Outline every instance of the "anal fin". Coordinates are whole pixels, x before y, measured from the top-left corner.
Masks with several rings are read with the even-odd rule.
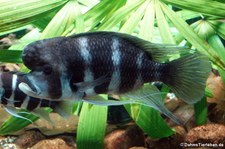
[[[136,91],[124,94],[123,96],[127,98],[138,100],[142,103],[138,103],[142,105],[148,106],[157,110],[163,114],[168,117],[173,121],[178,124],[182,124],[184,123],[180,120],[174,115],[165,107],[164,102],[161,96],[162,93],[153,85],[148,85],[144,86],[140,89]]]

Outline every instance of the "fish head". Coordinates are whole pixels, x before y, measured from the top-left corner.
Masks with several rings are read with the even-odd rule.
[[[70,87],[70,81],[67,76],[68,75],[62,75],[57,72],[47,75],[44,71],[40,71],[34,70],[36,71],[32,71],[28,74],[24,76],[24,79],[25,81],[19,84],[19,88],[26,94],[33,97],[45,99],[60,99],[71,98],[72,96],[72,91]]]
[[[70,86],[70,76],[68,75],[66,63],[65,58],[62,58],[63,56],[61,48],[63,48],[61,42],[63,41],[63,37],[59,37],[57,38],[47,39],[34,42],[26,46],[23,52],[22,56],[23,62],[31,71],[30,73],[24,76],[26,83],[21,83],[20,88],[23,92],[30,96],[39,98],[48,99],[57,99],[70,97],[72,93]]]

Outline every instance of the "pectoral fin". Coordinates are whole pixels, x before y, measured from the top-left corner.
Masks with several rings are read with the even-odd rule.
[[[75,85],[78,89],[79,92],[83,92],[86,91],[86,90],[102,84],[103,83],[104,83],[110,80],[111,79],[107,76],[109,75],[105,75],[103,76],[102,76],[92,81],[87,81],[75,83],[72,85]]]

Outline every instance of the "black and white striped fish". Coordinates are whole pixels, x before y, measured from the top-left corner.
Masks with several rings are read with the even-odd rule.
[[[67,105],[63,105],[66,103],[62,101],[53,101],[42,99],[32,97],[28,96],[21,91],[18,87],[20,83],[25,81],[23,77],[25,74],[20,73],[16,72],[1,72],[0,75],[0,102],[6,110],[6,111],[14,116],[26,119],[26,118],[21,116],[17,113],[17,109],[25,109],[40,117],[44,118],[49,121],[51,120],[48,117],[48,113],[45,113],[43,109],[41,108],[48,107],[53,108],[53,112],[57,112],[59,114],[64,117],[68,117],[72,111],[71,112],[72,108],[71,102]]]
[[[207,58],[197,52],[191,54],[187,52],[185,55],[171,62],[166,62],[171,55],[182,53],[188,49],[171,45],[167,45],[155,44],[127,34],[111,32],[94,32],[92,33],[84,33],[69,37],[59,37],[37,41],[26,46],[23,52],[22,57],[24,63],[31,71],[27,77],[28,82],[20,84],[20,88],[28,95],[47,99],[60,99],[73,98],[77,100],[80,98],[89,97],[94,95],[103,93],[112,94],[120,94],[127,93],[139,89],[144,83],[156,81],[160,81],[169,86],[176,95],[188,103],[192,104],[200,100],[204,94],[205,82],[210,71],[211,65]]]

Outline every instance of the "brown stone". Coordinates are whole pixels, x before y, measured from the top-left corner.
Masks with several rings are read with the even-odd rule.
[[[185,137],[187,132],[186,131],[183,127],[179,126],[174,126],[176,127],[172,127],[176,130],[176,133],[169,137],[164,138],[160,139],[155,139],[147,138],[146,143],[147,141],[147,146],[148,148],[161,149],[168,149],[172,148],[170,149],[180,148],[180,143],[184,142]]]
[[[225,127],[224,125],[216,124],[206,124],[208,125],[199,126],[194,128],[189,131],[185,139],[185,142],[196,143],[223,143],[225,146]]]
[[[144,147],[130,147],[132,148],[128,148],[131,149],[148,149]]]
[[[40,133],[39,131],[33,130],[31,131],[27,131],[16,139],[15,144],[20,148],[25,149],[23,148],[28,148],[32,146],[38,142],[46,138],[45,137],[45,136]]]
[[[105,137],[104,144],[104,148],[107,149],[127,149],[133,147],[144,147],[145,145],[145,137],[143,132],[138,126],[134,125],[132,126],[130,126],[123,129],[118,129],[112,132]]]
[[[57,139],[51,139],[53,140],[49,139],[43,140],[39,142],[32,147],[30,148],[33,149],[75,149],[74,147],[68,146],[64,140],[59,138],[55,138]]]

